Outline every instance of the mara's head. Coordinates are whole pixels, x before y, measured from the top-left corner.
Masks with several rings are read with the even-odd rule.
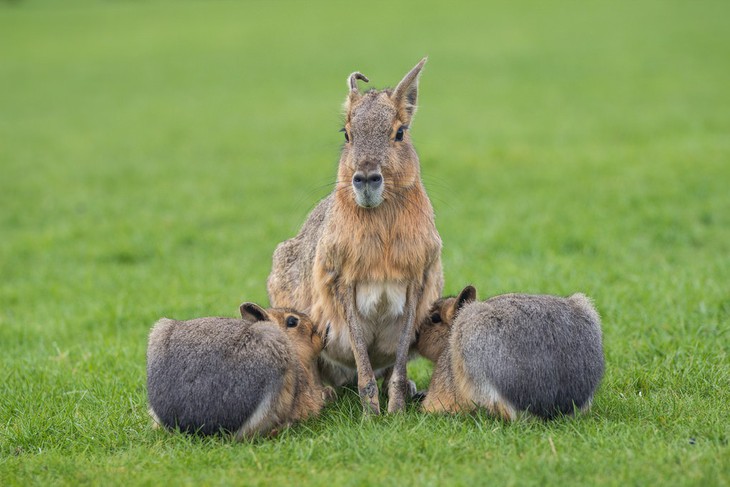
[[[467,304],[476,300],[476,289],[469,285],[464,288],[457,297],[446,297],[438,299],[432,306],[427,317],[421,325],[418,332],[416,346],[419,354],[436,363],[448,344],[451,328],[457,313]]]
[[[321,352],[325,345],[328,327],[323,329],[315,324],[306,314],[288,308],[274,308],[264,309],[254,303],[242,303],[239,309],[243,319],[252,322],[266,321],[272,322],[282,329],[300,355],[309,358],[314,358]]]
[[[370,81],[359,72],[352,73],[348,79],[349,92],[345,104],[345,124],[342,130],[345,138],[338,173],[338,189],[362,208],[372,208],[376,207],[400,190],[408,188],[420,182],[420,172],[418,159],[410,139],[409,128],[416,110],[419,75],[426,61],[425,57],[402,79],[395,89],[373,90],[361,93],[358,87],[358,80]]]

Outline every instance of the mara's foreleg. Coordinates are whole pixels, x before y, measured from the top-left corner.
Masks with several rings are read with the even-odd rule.
[[[415,338],[415,319],[416,305],[420,301],[422,293],[415,290],[413,285],[409,285],[407,290],[405,311],[402,322],[402,327],[396,351],[396,359],[388,386],[389,397],[388,404],[388,412],[391,413],[401,411],[405,408],[405,399],[410,391],[410,386],[407,375],[407,362],[411,345]]]
[[[356,312],[356,307],[354,286],[349,285],[338,297],[347,315],[347,324],[350,342],[356,364],[358,389],[362,405],[365,412],[377,415],[380,414],[380,409],[378,395],[378,389],[375,375],[369,358],[366,341],[363,332],[363,327],[359,318]]]

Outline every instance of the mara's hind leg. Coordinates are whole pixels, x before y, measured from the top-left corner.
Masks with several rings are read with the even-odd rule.
[[[432,391],[428,391],[421,405],[421,411],[428,413],[452,413],[469,412],[473,411],[476,407],[473,403],[468,402],[464,403],[457,401],[454,395],[447,393],[443,394],[433,393]]]
[[[472,402],[478,406],[483,407],[492,415],[507,421],[514,421],[517,417],[517,410],[508,400],[504,398],[494,386],[487,380],[482,377],[478,381],[472,380],[466,370],[465,364],[462,358],[457,356],[454,366],[455,373],[457,394],[465,398],[469,398]]]
[[[296,389],[296,377],[294,371],[288,370],[281,383],[268,388],[253,412],[236,432],[234,436],[237,441],[271,433],[274,428],[291,421],[290,416],[294,407],[295,398],[293,393]]]
[[[389,385],[393,372],[394,368],[392,366],[383,369],[379,369],[375,371],[376,378],[382,377],[383,381],[383,390],[387,397],[389,394]],[[417,387],[415,381],[408,379],[407,390],[408,394],[407,395],[408,398],[413,398],[417,393]]]
[[[490,414],[494,416],[502,419],[506,421],[514,421],[517,417],[517,412],[515,408],[507,401],[499,397],[496,401],[485,404],[486,409],[488,410]]]
[[[476,404],[454,387],[454,383],[443,375],[443,370],[437,370],[421,404],[421,410],[428,413],[449,413],[470,412],[476,409]]]
[[[270,409],[274,400],[274,392],[269,392],[264,397],[252,414],[246,421],[243,426],[236,431],[235,435],[235,439],[239,441],[244,439],[267,434],[279,423],[279,418]]]
[[[163,426],[162,422],[152,408],[151,407],[148,409],[148,413],[152,420],[152,429],[155,430],[161,429]]]
[[[591,409],[593,400],[593,396],[590,396],[582,406],[578,409],[581,414],[583,414],[587,413]]]
[[[322,398],[325,404],[329,404],[334,402],[337,398],[337,394],[334,388],[328,385],[323,387],[321,392]]]
[[[476,404],[485,408],[491,415],[502,419],[506,421],[514,421],[518,416],[516,408],[507,400],[490,384],[487,383],[475,388],[474,400]]]

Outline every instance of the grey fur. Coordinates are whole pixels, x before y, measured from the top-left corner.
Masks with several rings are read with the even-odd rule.
[[[575,407],[582,409],[588,407],[604,373],[604,364],[600,318],[588,298],[581,294],[575,294],[568,298],[545,295],[508,294],[494,297],[483,302],[469,302],[459,311],[454,320],[450,344],[452,352],[460,354],[463,359],[465,375],[474,384],[491,384],[517,411],[526,411],[546,419],[560,413],[571,414]]]
[[[171,428],[179,427],[181,431],[211,434],[224,430],[235,432],[251,417],[263,398],[277,395],[283,385],[285,371],[294,366],[295,358],[283,331],[271,322],[250,323],[241,319],[225,318],[203,318],[186,321],[176,321],[164,318],[156,323],[150,334],[147,356],[148,396],[151,409],[164,426]]]
[[[308,316],[288,309],[276,308],[265,310],[252,303],[243,303],[240,308],[243,319],[225,318],[202,318],[186,321],[176,321],[164,318],[155,324],[150,334],[147,355],[147,379],[150,413],[159,425],[184,431],[211,434],[223,431],[235,433],[237,439],[268,433],[278,426],[285,425],[318,413],[326,401],[333,398],[333,390],[322,387],[316,368],[316,361],[324,343],[322,330],[312,324]]]

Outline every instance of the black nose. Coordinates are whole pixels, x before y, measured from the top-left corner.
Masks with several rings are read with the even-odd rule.
[[[366,175],[365,173],[361,172],[356,172],[353,177],[352,183],[356,190],[363,190],[367,186],[369,189],[374,190],[378,189],[383,183],[383,178],[380,172],[373,172]]]
[[[356,173],[353,177],[353,185],[357,190],[361,190],[364,188],[366,179],[362,173]]]
[[[369,185],[372,189],[376,189],[381,186],[383,180],[381,175],[379,173],[375,173],[368,176],[367,180]]]

